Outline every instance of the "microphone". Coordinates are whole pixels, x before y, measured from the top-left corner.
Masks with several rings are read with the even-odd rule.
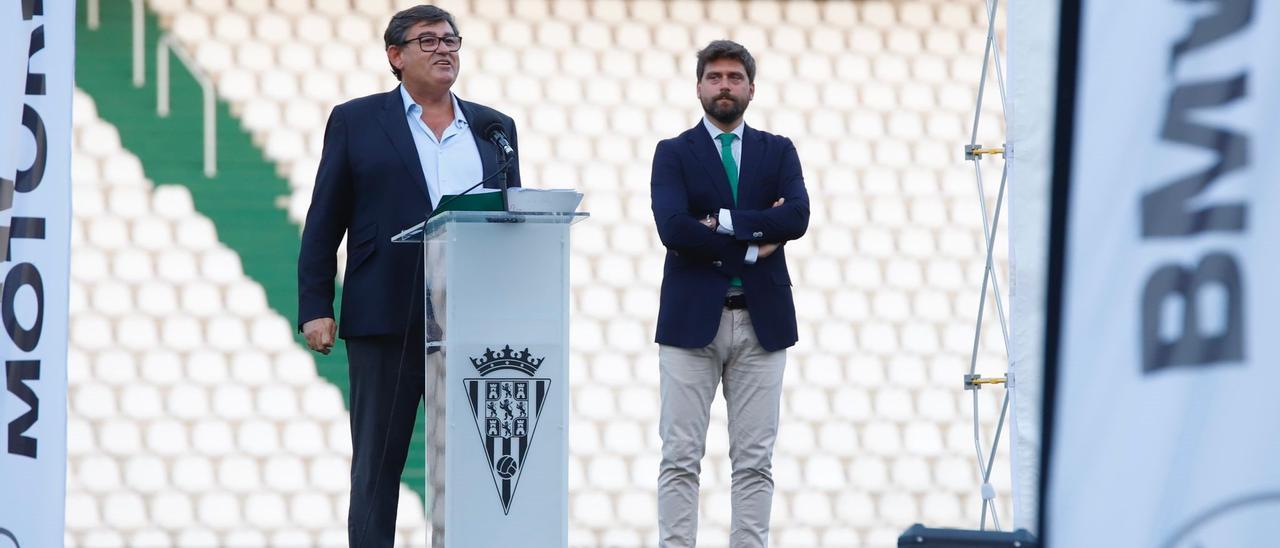
[[[506,135],[502,121],[495,111],[484,111],[475,113],[474,127],[482,128],[481,134],[499,149],[499,161],[502,165],[501,169],[493,175],[497,176],[501,195],[502,207],[504,211],[509,212],[510,208],[508,202],[508,187],[506,173],[506,168],[512,161],[516,154]]]
[[[505,155],[510,156],[515,154],[515,150],[510,144],[500,117],[496,112],[489,110],[481,110],[474,113],[469,123],[477,128],[481,128],[479,134],[483,136],[500,149]]]
[[[510,145],[500,121],[494,120],[485,129],[483,133],[485,135],[508,156],[515,155],[515,151]]]

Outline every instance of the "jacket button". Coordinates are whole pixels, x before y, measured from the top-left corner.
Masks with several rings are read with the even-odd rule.
[[[713,266],[718,268],[722,266],[722,261],[718,260],[712,261],[712,263]]]
[[[753,237],[758,238],[764,237],[763,236],[763,232],[758,231],[753,233]]]

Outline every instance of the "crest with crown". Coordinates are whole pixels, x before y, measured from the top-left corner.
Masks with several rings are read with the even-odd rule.
[[[546,358],[534,358],[528,348],[518,352],[514,350],[507,344],[503,349],[497,351],[487,348],[484,354],[478,358],[469,358],[473,366],[482,377],[496,370],[509,369],[516,370],[532,377]]]

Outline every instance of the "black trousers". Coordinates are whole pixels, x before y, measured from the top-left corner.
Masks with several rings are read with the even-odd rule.
[[[418,409],[424,393],[424,334],[419,322],[417,326],[410,329],[409,334],[350,338],[345,340],[348,356],[350,384],[350,413],[353,453],[352,457],[350,505],[348,516],[349,545],[353,548],[391,548],[394,544],[399,488]]]

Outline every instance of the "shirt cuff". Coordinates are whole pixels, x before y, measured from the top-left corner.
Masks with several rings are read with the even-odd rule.
[[[744,261],[745,264],[755,264],[758,258],[759,250],[759,246],[755,244],[750,244],[747,249]]]
[[[733,229],[732,218],[730,210],[723,208],[719,210],[717,232],[721,234],[731,235],[734,233]]]

